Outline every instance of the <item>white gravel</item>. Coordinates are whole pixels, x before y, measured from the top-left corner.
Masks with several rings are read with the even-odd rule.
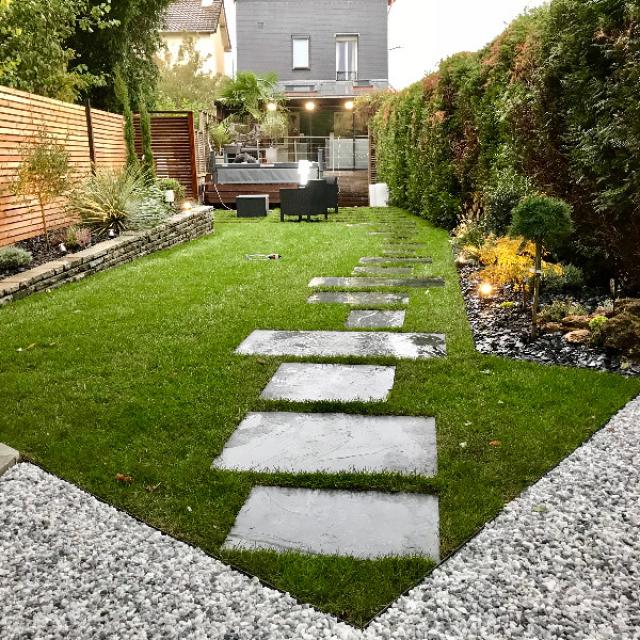
[[[600,433],[510,505],[467,546],[381,616],[362,633],[226,567],[200,551],[161,534],[29,464],[19,464],[0,479],[0,639],[7,640],[19,638],[58,639],[211,638],[225,640],[315,640],[323,638],[354,640],[553,639],[640,640],[640,401],[635,399]]]

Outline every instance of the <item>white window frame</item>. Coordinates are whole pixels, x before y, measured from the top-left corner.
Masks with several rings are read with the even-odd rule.
[[[311,37],[308,35],[292,35],[292,70],[310,70],[311,46]],[[299,63],[297,65],[296,54],[296,42],[306,42],[306,65]]]
[[[354,81],[358,79],[359,65],[359,34],[349,33],[343,34],[336,34],[335,38],[336,42],[336,80],[341,81]],[[352,42],[355,44],[354,59],[354,69],[346,71],[339,69],[339,48],[340,44],[346,42]],[[351,77],[340,78],[340,73],[347,74]]]

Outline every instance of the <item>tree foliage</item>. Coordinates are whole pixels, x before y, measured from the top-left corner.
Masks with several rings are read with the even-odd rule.
[[[1,0],[0,5],[0,84],[50,97],[68,101],[75,101],[82,92],[104,83],[103,75],[86,64],[81,55],[69,41],[78,32],[89,38],[115,27],[116,22],[110,18],[111,5],[109,0],[92,3],[88,0]]]
[[[176,61],[172,60],[168,54],[159,59],[159,68],[160,72],[155,103],[155,108],[159,110],[187,110],[197,112],[213,110],[215,101],[220,94],[223,80],[221,75],[213,76],[202,70],[206,60],[196,49],[192,40],[188,40],[180,49]]]
[[[509,224],[512,211],[519,198],[536,191],[565,199],[572,207],[576,231],[562,255],[584,266],[592,277],[604,279],[615,276],[630,289],[640,289],[640,71],[640,6],[633,0],[554,0],[548,5],[517,18],[498,38],[480,52],[459,54],[442,62],[438,71],[400,93],[383,96],[374,101],[372,127],[377,140],[380,177],[389,184],[393,202],[417,212],[436,223],[451,229],[468,210],[495,217],[489,225],[503,232]]]

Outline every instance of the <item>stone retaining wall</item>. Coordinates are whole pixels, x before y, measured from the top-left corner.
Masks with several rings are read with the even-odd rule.
[[[175,215],[166,222],[150,230],[138,232],[128,232],[113,240],[103,242],[76,253],[0,280],[0,305],[22,298],[37,292],[54,288],[66,283],[79,280],[89,275],[127,262],[139,257],[210,233],[213,229],[213,209],[209,207],[199,207],[189,211]]]

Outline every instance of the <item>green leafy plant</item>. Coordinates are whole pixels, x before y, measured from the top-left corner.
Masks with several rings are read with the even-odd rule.
[[[558,244],[573,232],[571,217],[571,207],[564,201],[546,196],[529,196],[521,201],[513,212],[513,220],[510,232],[513,236],[521,236],[535,244],[535,257],[533,279],[533,298],[531,311],[532,319],[532,335],[537,335],[537,318],[539,307],[540,284],[542,274],[542,260],[543,248],[548,248]]]
[[[31,253],[18,247],[7,247],[5,248],[0,248],[0,273],[12,273],[29,266],[32,262],[33,258]]]
[[[171,209],[164,199],[164,192],[157,185],[145,185],[142,189],[140,195],[140,199],[131,213],[126,222],[126,228],[135,231],[149,229],[153,228],[166,221],[171,214]]]
[[[157,180],[158,187],[162,192],[169,191],[173,191],[175,195],[175,199],[178,204],[183,201],[186,193],[184,187],[177,179],[173,178],[161,178]]]
[[[227,126],[226,122],[221,122],[209,128],[209,138],[218,153],[222,153],[223,146],[230,143],[232,139]]]
[[[121,68],[118,66],[115,70],[114,80],[115,94],[117,100],[122,110],[124,121],[124,134],[126,146],[127,158],[127,165],[131,167],[135,167],[139,164],[136,150],[133,114],[131,107],[131,103],[129,95],[129,91]]]
[[[235,79],[226,79],[222,86],[219,101],[232,111],[239,120],[249,119],[256,123],[262,122],[267,112],[266,107],[270,102],[280,106],[284,101],[284,97],[278,88],[278,77],[274,74],[255,75],[255,73],[243,71],[237,74]]]
[[[152,140],[151,119],[144,99],[139,99],[139,111],[140,127],[142,143],[142,166],[146,176],[149,181],[153,180],[155,176],[155,165],[152,144]]]
[[[585,307],[579,303],[571,300],[556,300],[551,303],[542,307],[539,316],[540,320],[544,322],[560,322],[565,318],[569,316],[582,316],[587,315],[587,311]]]
[[[136,214],[145,195],[145,179],[139,168],[133,167],[128,167],[118,172],[110,170],[99,171],[94,175],[86,179],[71,195],[69,205],[72,212],[80,217],[84,223],[91,227],[99,237],[106,235],[111,229],[115,232],[121,232],[125,229],[130,218]]]
[[[92,238],[91,230],[87,227],[75,225],[66,229],[63,241],[68,249],[75,250],[86,248],[91,244]]]
[[[589,324],[589,328],[591,332],[591,343],[597,346],[601,346],[604,340],[604,329],[607,324],[610,320],[605,316],[595,316],[590,320]]]
[[[542,281],[543,290],[553,293],[569,292],[578,290],[584,286],[584,274],[581,268],[571,264],[566,265],[562,265],[562,271],[547,271],[543,274]]]
[[[47,132],[43,130],[39,132],[37,137],[25,149],[23,158],[12,186],[13,195],[37,198],[43,230],[47,245],[50,249],[49,232],[46,207],[58,198],[66,194],[71,187],[69,155],[64,145],[59,142]]]

